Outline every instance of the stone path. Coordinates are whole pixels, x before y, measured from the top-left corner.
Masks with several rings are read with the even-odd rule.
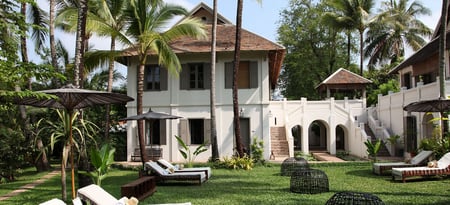
[[[60,170],[56,170],[58,169],[55,170],[51,172],[39,179],[34,181],[34,182],[21,186],[21,187],[2,196],[0,196],[0,201],[6,200],[21,193],[25,192],[32,189],[36,186],[45,182],[45,180],[49,179],[54,176],[58,175],[60,172]]]

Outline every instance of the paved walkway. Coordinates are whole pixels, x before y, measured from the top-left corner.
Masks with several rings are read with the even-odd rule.
[[[60,170],[56,169],[55,170],[51,172],[39,179],[31,183],[21,186],[21,187],[2,196],[0,196],[0,201],[6,200],[21,193],[25,192],[32,189],[38,185],[43,183],[45,180],[49,179],[54,176],[58,175],[60,172]]]

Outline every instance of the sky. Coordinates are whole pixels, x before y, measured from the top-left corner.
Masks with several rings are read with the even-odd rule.
[[[269,40],[276,42],[277,40],[277,28],[279,25],[279,15],[281,11],[287,8],[289,0],[261,0],[261,4],[256,0],[244,0],[243,13],[243,17],[242,21],[244,29],[259,35]],[[421,16],[418,18],[429,27],[434,30],[440,16],[442,0],[415,0],[418,1],[431,10],[432,14],[431,16]],[[218,12],[223,16],[235,24],[237,1],[225,0],[218,0]],[[165,0],[168,2],[181,5],[190,10],[197,6],[201,1],[212,8],[213,4],[213,0]],[[72,55],[75,51],[75,39],[73,35],[57,32],[57,38],[65,40],[63,40],[66,47]],[[95,49],[105,50],[109,49],[109,39],[100,39],[95,37],[90,41],[90,45],[94,46]],[[48,9],[48,0],[37,0],[42,9]],[[371,13],[377,13],[376,8]],[[379,5],[380,0],[376,0]],[[407,53],[408,57],[411,53]]]

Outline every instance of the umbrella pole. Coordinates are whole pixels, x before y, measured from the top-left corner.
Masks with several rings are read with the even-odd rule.
[[[74,175],[75,177],[74,170],[74,163],[73,148],[72,123],[73,114],[73,110],[69,110],[69,118],[70,116],[69,123],[69,130],[70,134],[69,138],[70,142],[70,151],[71,169],[71,177],[72,195],[72,199],[75,199],[76,195],[75,194],[75,186]]]

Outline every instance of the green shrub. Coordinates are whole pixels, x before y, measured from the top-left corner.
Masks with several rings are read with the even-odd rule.
[[[251,156],[253,159],[255,163],[260,163],[264,165],[265,164],[265,160],[263,156],[264,148],[264,144],[263,140],[259,140],[257,136],[253,137],[252,144],[250,145],[251,147]]]
[[[445,137],[441,139],[437,137],[432,137],[430,138],[426,138],[421,141],[419,147],[419,149],[424,150],[429,150],[434,152],[436,159],[438,159],[442,157],[445,153],[450,152],[450,137]]]
[[[236,156],[232,156],[231,158],[225,157],[224,156],[223,161],[218,162],[218,166],[221,167],[225,168],[238,170],[240,169],[247,170],[251,170],[254,166],[254,160],[250,157],[246,155],[247,156],[242,157]]]

